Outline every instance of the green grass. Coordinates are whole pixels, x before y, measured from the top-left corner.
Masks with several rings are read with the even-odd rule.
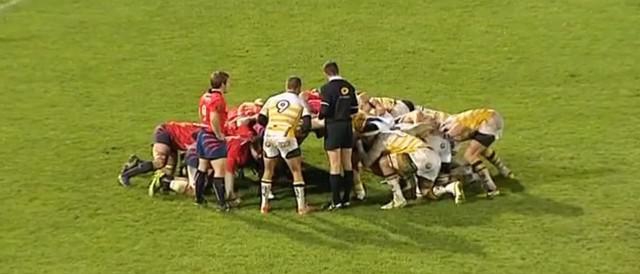
[[[134,1],[26,0],[0,12],[0,154],[4,162],[0,167],[0,273],[204,273],[208,272],[271,273],[637,273],[640,268],[640,202],[637,176],[640,91],[640,4],[630,0],[508,1],[284,1]],[[234,81],[228,99],[233,105],[280,89],[285,78],[294,73],[303,77],[306,88],[322,84],[321,65],[328,58],[336,59],[355,86],[373,93],[408,98],[425,105],[453,112],[485,105],[499,110],[506,119],[505,137],[497,144],[502,156],[520,176],[520,183],[501,182],[506,195],[492,201],[477,198],[457,208],[449,201],[420,205],[388,213],[376,209],[388,194],[367,177],[373,190],[371,202],[347,211],[297,218],[291,198],[275,203],[280,210],[265,218],[258,213],[256,197],[247,199],[246,206],[226,216],[195,208],[187,198],[150,199],[145,195],[145,179],[136,180],[133,189],[122,189],[114,180],[120,165],[131,152],[146,155],[153,127],[166,119],[196,120],[197,100],[211,70],[222,68],[231,72]],[[326,166],[320,142],[313,139],[303,146],[307,161],[319,166]],[[327,194],[312,194],[310,199],[317,203],[326,200]],[[250,197],[255,188],[243,191]]]

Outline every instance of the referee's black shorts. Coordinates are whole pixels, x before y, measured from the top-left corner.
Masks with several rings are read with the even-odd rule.
[[[324,150],[346,149],[349,148],[350,150],[353,146],[353,134],[352,125],[351,121],[333,121],[329,122],[326,122],[325,127]]]

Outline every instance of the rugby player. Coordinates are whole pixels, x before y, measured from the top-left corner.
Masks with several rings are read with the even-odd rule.
[[[485,158],[493,164],[504,177],[513,178],[514,176],[510,169],[505,165],[490,146],[501,137],[503,129],[503,120],[501,115],[496,111],[492,109],[474,109],[447,117],[445,121],[440,125],[441,131],[445,133],[457,142],[471,141],[464,154],[464,158],[474,171],[480,175],[483,187],[487,193],[487,197],[490,198],[500,194],[488,170],[481,159]]]
[[[330,187],[332,193],[331,202],[325,207],[329,210],[350,206],[350,197],[353,185],[352,150],[354,144],[354,140],[352,126],[352,115],[356,114],[358,110],[358,103],[355,92],[354,86],[339,75],[339,69],[337,63],[333,62],[326,62],[323,67],[323,71],[328,81],[320,89],[322,99],[320,112],[318,118],[325,121],[325,130],[324,147],[328,155],[330,167],[329,174]],[[344,192],[340,198],[341,187]]]
[[[201,96],[199,104],[199,115],[202,122],[206,126],[199,131],[197,137],[197,146],[196,148],[199,159],[198,167],[195,176],[195,200],[198,205],[204,205],[206,202],[204,194],[207,172],[213,169],[213,177],[212,182],[214,191],[218,201],[218,208],[225,211],[229,209],[229,205],[225,199],[225,176],[227,156],[227,146],[223,130],[227,119],[227,106],[225,101],[224,94],[228,91],[230,83],[229,74],[223,71],[216,71],[211,74],[210,81],[211,87]]]
[[[258,122],[266,127],[263,141],[264,171],[261,181],[261,205],[260,209],[261,213],[266,214],[270,211],[270,206],[268,197],[271,193],[273,175],[280,156],[284,158],[293,176],[293,186],[297,204],[297,213],[301,215],[307,214],[312,209],[306,204],[305,183],[302,173],[302,154],[296,136],[296,130],[302,119],[302,125],[301,130],[303,134],[307,133],[311,128],[311,115],[305,103],[300,99],[299,95],[301,90],[302,82],[300,78],[295,76],[290,76],[286,82],[286,91],[282,93],[269,98],[266,102],[259,115]]]
[[[164,173],[168,175],[172,175],[176,165],[178,151],[185,151],[187,147],[195,142],[195,135],[204,125],[196,123],[170,121],[159,125],[154,129],[152,151],[153,157],[153,161],[135,161],[135,164],[127,166],[124,168],[118,178],[121,185],[126,186],[130,186],[130,179],[138,175],[160,169],[164,169]]]
[[[239,204],[240,200],[238,196],[235,192],[235,175],[252,159],[251,154],[251,144],[254,140],[257,134],[254,128],[258,114],[262,107],[263,103],[261,99],[257,99],[252,102],[244,102],[237,107],[229,110],[227,120],[224,131],[229,135],[226,136],[227,146],[227,159],[225,177],[225,198],[234,206]]]
[[[375,123],[367,123],[364,127],[357,145],[360,158],[364,166],[371,167],[377,161],[380,169],[387,183],[391,186],[393,194],[393,200],[380,208],[385,209],[399,208],[404,207],[407,203],[404,197],[400,183],[400,177],[410,178],[415,175],[418,179],[418,183],[433,184],[438,174],[440,168],[441,162],[439,155],[430,148],[427,144],[417,137],[396,130],[390,131],[380,131],[379,126]]]
[[[184,161],[185,161],[187,177],[176,177],[168,176],[161,172],[156,172],[153,177],[148,189],[148,195],[152,197],[161,189],[165,191],[172,191],[189,196],[195,196],[195,175],[197,171],[198,161],[198,156],[196,150],[196,143],[190,145],[185,152]]]
[[[447,139],[445,135],[439,130],[439,125],[436,120],[429,116],[425,116],[419,111],[415,111],[403,116],[395,126],[404,132],[420,138],[439,155],[441,162],[441,167],[433,187],[426,187],[421,189],[419,183],[416,188],[416,195],[419,197],[427,196],[433,198],[438,198],[445,193],[451,193],[454,197],[454,202],[459,205],[464,199],[464,194],[461,182],[457,180],[452,180],[451,172],[453,159],[452,154],[451,141]]]
[[[384,116],[385,112],[390,114],[394,118],[401,116],[415,110],[415,106],[412,101],[404,100],[398,100],[393,98],[385,97],[371,97],[365,92],[360,92],[358,95],[358,100],[360,105],[360,109],[367,113],[371,114],[375,114],[377,116]]]

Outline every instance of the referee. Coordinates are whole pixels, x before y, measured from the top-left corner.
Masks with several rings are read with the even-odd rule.
[[[332,196],[331,201],[327,208],[329,210],[346,207],[350,206],[350,194],[353,187],[353,171],[351,162],[353,142],[352,117],[358,110],[358,104],[354,87],[339,75],[339,69],[337,63],[330,61],[324,64],[323,69],[325,75],[328,81],[320,89],[322,100],[319,119],[325,119],[325,130],[324,147],[328,154],[330,166],[330,179],[329,179]],[[345,188],[342,198],[340,194],[341,187]]]

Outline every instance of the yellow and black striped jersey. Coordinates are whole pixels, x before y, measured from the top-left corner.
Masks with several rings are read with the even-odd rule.
[[[440,111],[431,109],[423,108],[421,111],[424,116],[432,119],[436,121],[440,124],[444,123],[451,115],[445,112]]]
[[[496,112],[491,109],[476,109],[470,110],[453,115],[447,118],[443,124],[441,124],[441,131],[450,133],[454,132],[455,136],[452,135],[453,138],[457,140],[464,140],[469,138],[475,132],[486,122],[493,117]]]
[[[299,96],[291,92],[283,92],[283,93],[270,97],[265,103],[260,113],[268,118],[268,121],[265,132],[265,136],[273,136],[290,137],[295,138],[295,131],[299,124],[303,116],[310,116],[310,113],[306,105],[299,97]]]
[[[414,152],[419,149],[429,147],[426,143],[417,137],[398,131],[382,132],[379,137],[383,143],[386,151],[392,154],[409,153]]]
[[[376,103],[382,106],[385,110],[389,111],[393,110],[396,104],[396,100],[392,98],[386,97],[371,97],[369,100],[370,103]]]
[[[476,109],[465,111],[461,113],[453,115],[446,120],[474,130],[478,129],[482,124],[494,115],[495,111],[491,109],[481,108],[483,109]]]

